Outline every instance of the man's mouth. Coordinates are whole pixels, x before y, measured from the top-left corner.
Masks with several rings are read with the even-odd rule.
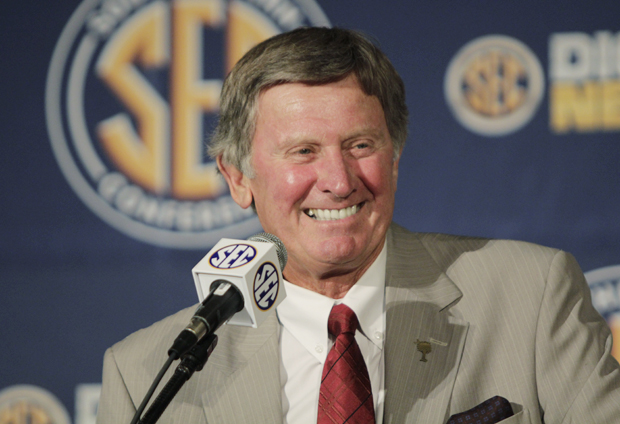
[[[363,205],[361,202],[360,204],[345,208],[339,209],[308,209],[304,211],[306,215],[314,219],[322,221],[335,220],[343,219],[353,215],[358,212]]]

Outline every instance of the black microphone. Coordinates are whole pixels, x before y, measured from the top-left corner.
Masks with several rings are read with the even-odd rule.
[[[281,282],[281,271],[287,262],[287,254],[283,244],[276,236],[266,233],[260,233],[251,237],[247,241],[227,239],[222,239],[196,266],[193,271],[197,286],[204,287],[207,283],[210,291],[196,311],[189,324],[179,335],[168,352],[168,356],[180,357],[206,336],[211,335],[222,325],[239,312],[244,311],[239,321],[234,324],[256,326],[262,322],[268,310],[280,303],[286,297]]]
[[[244,303],[243,297],[239,289],[226,280],[216,280],[212,284],[210,293],[196,310],[189,324],[179,335],[168,352],[169,356],[173,355],[177,358],[181,357],[199,341],[203,339],[206,335],[211,335],[224,323],[236,313],[243,309]]]

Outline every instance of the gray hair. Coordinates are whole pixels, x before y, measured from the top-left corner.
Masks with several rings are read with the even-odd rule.
[[[385,54],[367,38],[359,32],[340,28],[305,27],[277,35],[260,43],[243,56],[224,81],[220,99],[220,110],[219,121],[208,148],[208,154],[213,158],[220,156],[225,163],[233,165],[250,178],[254,176],[251,164],[252,141],[255,128],[258,97],[262,91],[274,86],[289,83],[302,83],[312,85],[321,85],[340,81],[354,73],[365,94],[376,96],[379,100],[384,112],[387,126],[392,140],[396,158],[404,146],[407,135],[408,112],[405,100],[404,83]]]

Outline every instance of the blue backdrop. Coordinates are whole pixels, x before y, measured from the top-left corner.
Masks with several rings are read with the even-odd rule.
[[[519,239],[556,247],[574,253],[585,272],[620,264],[620,197],[620,3],[613,1],[542,2],[527,0],[482,1],[312,0],[89,1],[65,0],[48,3],[24,0],[1,4],[2,41],[0,147],[2,197],[0,245],[0,336],[4,346],[0,355],[0,422],[13,423],[42,410],[53,422],[87,424],[93,417],[104,349],[130,333],[197,301],[190,270],[220,237],[243,238],[257,231],[256,219],[232,207],[208,163],[190,163],[200,155],[200,143],[213,124],[215,96],[226,70],[251,44],[269,35],[300,25],[336,25],[360,30],[376,39],[405,80],[411,120],[409,138],[401,163],[394,221],[412,230]],[[619,335],[620,273],[613,267],[607,274],[590,274],[596,305]]]

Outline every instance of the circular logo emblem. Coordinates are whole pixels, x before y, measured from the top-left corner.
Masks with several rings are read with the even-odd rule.
[[[236,244],[221,248],[212,254],[209,259],[209,263],[215,268],[222,269],[230,269],[239,267],[245,265],[255,258],[256,254],[256,250],[252,246],[244,244]]]
[[[457,120],[472,132],[487,136],[501,136],[517,131],[529,122],[538,108],[544,94],[544,77],[542,68],[537,58],[530,49],[518,40],[505,36],[493,35],[479,38],[468,43],[459,51],[449,64],[444,81],[444,91],[447,102]]]
[[[597,310],[606,320],[611,329],[614,342],[612,349],[612,355],[620,362],[620,343],[616,342],[620,339],[620,265],[616,265],[597,269],[584,273],[592,294],[592,303]]]
[[[219,94],[223,78],[242,55],[254,45],[271,36],[304,25],[329,25],[328,20],[314,0],[133,0],[84,0],[75,11],[63,31],[54,51],[47,78],[46,95],[46,120],[54,154],[65,177],[80,199],[105,222],[129,236],[148,243],[171,248],[203,248],[214,245],[221,237],[242,238],[260,230],[258,219],[251,210],[243,210],[234,203],[223,180],[217,173],[215,163],[205,159],[204,141],[209,130],[215,125]]]
[[[280,280],[279,274],[275,265],[270,262],[264,262],[259,268],[255,276],[254,283],[254,296],[255,302],[258,308],[264,311],[269,309],[275,302],[277,298],[279,290]]]
[[[38,423],[61,424],[70,424],[70,418],[65,408],[56,397],[49,392],[37,386],[25,385],[20,385],[16,386],[12,386],[0,391],[0,422],[13,423]]]

